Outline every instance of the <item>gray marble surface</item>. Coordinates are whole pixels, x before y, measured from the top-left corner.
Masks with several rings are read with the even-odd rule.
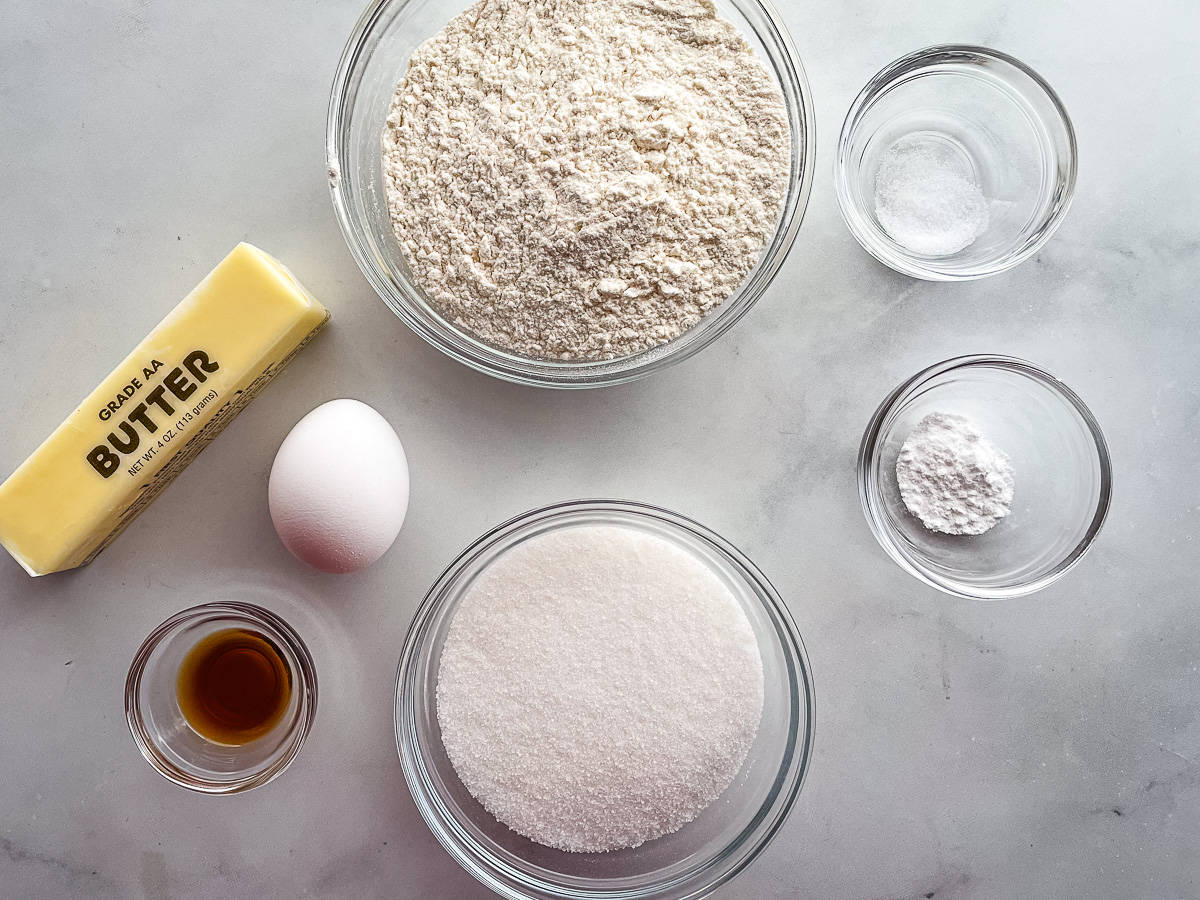
[[[442,566],[489,525],[539,503],[593,494],[649,500],[700,519],[749,552],[784,594],[808,644],[818,692],[816,760],[795,811],[768,851],[719,898],[1197,897],[1200,893],[1200,614],[1196,586],[1200,500],[1194,458],[1200,435],[1198,124],[1200,7],[1192,0],[1129,2],[788,0],[782,9],[813,81],[820,149],[815,190],[798,242],[772,290],[737,329],[702,355],[644,382],[599,392],[559,393],[514,387],[461,368],[418,341],[374,296],[345,249],[327,197],[322,143],[328,85],[359,1],[7,0],[0,9],[0,100],[3,236],[0,250],[0,475],[11,471],[123,355],[239,239],[277,253],[334,312],[333,324],[93,566],[36,581],[0,558],[0,889],[2,897],[316,897],[481,898],[488,896],[429,836],[402,782],[390,722],[394,666],[413,609]],[[991,604],[951,601],[900,572],[877,547],[859,512],[853,464],[862,428],[886,390],[922,366],[962,352],[1005,352],[1038,361],[1077,389],[1105,426],[1116,464],[1115,507],[1091,555],[1057,586],[1025,600]],[[1062,229],[1035,260],[992,280],[951,287],[910,281],[878,265],[856,246],[837,214],[830,175],[834,139],[848,101],[882,64],[918,46],[948,41],[986,43],[1026,59],[1057,87],[1074,118],[1082,151],[1078,198]],[[271,785],[236,798],[206,798],[172,787],[140,759],[123,723],[122,686],[130,656],[147,632],[170,614],[235,589],[262,590],[309,640],[321,675],[321,704],[314,733],[293,768]],[[356,396],[387,415],[405,441],[414,475],[410,516],[398,543],[376,567],[341,579],[306,572],[286,554],[270,528],[264,492],[274,450],[292,424],[321,400]]]

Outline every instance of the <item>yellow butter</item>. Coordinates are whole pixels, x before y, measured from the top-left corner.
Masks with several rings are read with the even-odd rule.
[[[327,310],[306,292],[280,263],[250,244],[239,244],[68,417],[48,439],[0,486],[0,543],[33,576],[85,565],[115,538],[329,320]]]

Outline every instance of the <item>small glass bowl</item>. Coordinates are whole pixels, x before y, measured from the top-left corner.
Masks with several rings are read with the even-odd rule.
[[[1102,527],[1110,505],[1112,481],[1110,456],[1101,428],[1082,400],[1061,381],[1033,364],[1012,357],[980,355],[951,359],[922,371],[895,389],[883,402],[865,431],[858,459],[858,491],[869,526],[884,550],[906,571],[941,591],[963,598],[991,600],[1022,596],[1048,587],[1080,560]],[[1011,458],[1015,485],[1011,512],[983,535],[945,535],[925,528],[903,503],[895,473],[897,457],[906,438],[922,418],[933,412],[957,413],[972,420],[988,440]]]
[[[313,722],[317,698],[316,667],[302,639],[286,622],[267,610],[251,604],[236,602],[202,604],[174,615],[154,630],[137,650],[126,681],[125,702],[127,721],[134,740],[145,759],[168,780],[188,789],[211,794],[239,793],[267,783],[284,771],[299,752]],[[264,636],[280,653],[292,677],[290,702],[278,724],[268,734],[236,747],[210,741],[193,730],[181,712],[177,697],[176,684],[181,662],[198,641],[215,632],[231,628],[244,629]]]
[[[1005,271],[1036,253],[1061,223],[1073,196],[1077,167],[1077,147],[1073,127],[1061,101],[1045,81],[1020,61],[1003,53],[976,46],[945,45],[920,50],[891,63],[868,83],[849,108],[839,139],[835,168],[836,192],[841,213],[857,241],[881,262],[904,274],[928,280],[947,281],[976,279]],[[885,152],[901,139],[926,143],[978,184],[988,202],[989,226],[968,246],[944,257],[918,254],[891,238],[877,218],[874,199],[877,174]]]
[[[406,640],[398,670],[395,715],[396,740],[405,778],[420,812],[437,839],[464,868],[493,891],[510,900],[543,900],[603,898],[678,900],[704,897],[744,869],[771,840],[796,800],[809,765],[813,739],[813,688],[807,656],[790,615],[770,583],[745,556],[718,535],[679,515],[647,505],[613,500],[578,500],[531,511],[498,526],[468,547],[436,581],[417,613]],[[760,729],[738,776],[715,802],[681,829],[635,848],[601,853],[570,853],[539,845],[517,834],[488,813],[462,785],[442,745],[436,710],[436,686],[443,643],[459,603],[479,573],[516,544],[548,531],[585,524],[616,524],[648,531],[678,544],[706,561],[737,596],[756,634],[763,662],[765,697]]]
[[[392,95],[413,51],[469,5],[469,0],[375,0],[360,17],[344,50],[334,80],[328,114],[327,147],[331,192],[337,217],[350,251],[371,285],[393,312],[424,340],[456,360],[487,374],[522,384],[562,388],[588,388],[624,383],[650,374],[697,353],[736,324],[766,290],[785,259],[800,226],[812,186],[812,163],[815,154],[814,115],[809,85],[782,19],[767,0],[732,0],[720,4],[720,14],[735,24],[774,76],[783,94],[791,131],[790,175],[781,215],[756,267],[732,295],[693,327],[667,343],[633,355],[611,360],[570,362],[537,359],[516,355],[486,344],[442,316],[412,276],[396,241],[387,207],[381,160],[381,136]]]

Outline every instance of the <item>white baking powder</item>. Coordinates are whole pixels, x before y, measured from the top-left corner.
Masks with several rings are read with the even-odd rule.
[[[493,346],[535,358],[606,359],[635,353],[680,335],[729,296],[756,264],[779,216],[789,172],[790,133],[781,91],[734,26],[718,17],[710,0],[488,0],[473,5],[415,51],[393,98],[382,139],[387,205],[400,247],[414,277],[445,316]]]
[[[665,538],[626,526],[579,525],[545,533],[519,544],[491,564],[472,585],[452,620],[441,658],[437,688],[437,714],[446,751],[464,786],[500,821],[534,841],[567,851],[603,851],[634,846],[676,830],[694,818],[732,782],[753,742],[763,707],[763,670],[755,635],[735,596],[706,563]]]
[[[903,501],[910,512],[930,530],[957,535],[978,535],[990,530],[999,520],[1009,514],[1014,494],[1014,475],[1008,456],[986,439],[969,419],[960,415],[937,412],[924,416],[905,441],[897,459],[896,476]]]
[[[989,218],[988,204],[978,184],[964,166],[963,157],[943,141],[911,134],[895,142],[884,153],[875,181],[875,207],[877,220],[889,236],[912,252],[932,256],[947,256],[968,247],[987,229]]]

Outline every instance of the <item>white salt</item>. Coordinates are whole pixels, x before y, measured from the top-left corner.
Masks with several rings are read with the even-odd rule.
[[[437,690],[437,713],[446,752],[465,787],[491,814],[515,831],[539,843],[568,851],[604,851],[635,846],[680,829],[716,799],[738,773],[756,734],[763,704],[763,666],[751,624],[730,589],[704,561],[666,538],[626,526],[577,525],[546,533],[519,544],[486,568],[469,589],[451,623],[441,658]]]
[[[909,135],[895,142],[885,151],[875,180],[875,211],[879,223],[892,239],[914,253],[930,256],[948,256],[969,246],[987,229],[989,218],[988,203],[960,153],[942,140],[920,135]]]

